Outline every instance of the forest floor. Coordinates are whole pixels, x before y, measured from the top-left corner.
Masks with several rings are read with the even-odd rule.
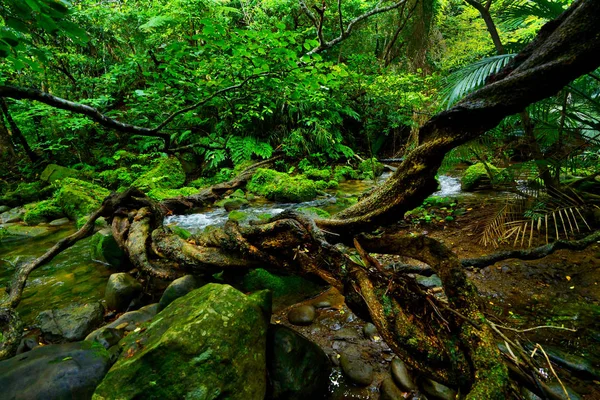
[[[516,329],[523,329],[543,325],[549,325],[577,329],[577,332],[552,329],[539,329],[524,333],[507,332],[508,336],[524,344],[540,343],[543,347],[556,348],[587,360],[597,367],[600,365],[600,275],[600,243],[596,243],[581,251],[560,250],[540,260],[527,261],[508,259],[479,270],[470,270],[466,272],[478,289],[482,297],[488,318],[498,324]],[[319,310],[316,321],[310,327],[291,326],[286,317],[288,311],[295,305],[279,310],[273,315],[272,322],[290,326],[321,346],[336,366],[340,354],[349,348],[357,349],[375,370],[373,384],[365,388],[356,387],[346,382],[338,369],[334,369],[330,391],[332,400],[377,398],[378,385],[388,371],[393,355],[387,345],[378,338],[369,340],[361,331],[365,323],[359,319],[350,311],[337,291],[330,289],[319,296],[305,301],[300,304],[315,304],[324,300],[331,302],[331,307]],[[472,258],[502,250],[514,249],[512,243],[501,245],[497,250],[480,244],[482,223],[497,210],[495,202],[468,201],[462,204],[469,211],[449,224],[437,225],[407,226],[402,233],[425,233],[442,241],[461,258]],[[554,365],[563,382],[586,399],[600,399],[600,382],[591,380],[581,380]],[[394,262],[416,262],[403,257],[386,255],[379,257],[384,265]]]

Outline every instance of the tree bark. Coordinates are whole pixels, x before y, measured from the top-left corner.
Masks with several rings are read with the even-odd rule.
[[[12,131],[13,135],[23,147],[24,150],[31,162],[34,163],[38,161],[39,159],[38,155],[34,152],[32,150],[27,141],[25,137],[12,117],[9,111],[8,106],[4,98],[0,98],[0,107],[4,116],[10,127]]]

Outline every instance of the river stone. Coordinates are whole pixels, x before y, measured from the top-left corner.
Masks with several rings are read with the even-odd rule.
[[[436,275],[435,274],[428,277],[420,275],[415,275],[415,279],[418,284],[426,288],[428,288],[441,287],[442,285],[441,279]]]
[[[548,388],[553,392],[557,394],[563,398],[565,397],[564,392],[561,386],[558,382],[553,382],[548,384]],[[584,399],[571,388],[567,386],[565,386],[565,390],[566,389],[569,396],[569,400],[581,400]]]
[[[0,205],[0,214],[4,213],[5,212],[10,210],[11,208],[11,207],[4,205]]]
[[[417,389],[417,387],[414,381],[410,372],[403,361],[396,357],[392,360],[391,365],[391,373],[394,380],[397,385],[402,389],[406,391],[413,391]]]
[[[230,286],[210,283],[174,301],[155,317],[145,330],[134,332],[124,338],[120,343],[123,348],[122,354],[94,393],[93,399],[206,399],[227,398],[233,400],[264,399],[266,392],[266,339],[271,304],[269,292],[263,291],[247,296]]]
[[[428,398],[439,400],[455,400],[457,393],[452,389],[428,378],[425,378],[420,382],[422,391],[428,396]]]
[[[350,351],[343,352],[340,357],[340,363],[343,373],[353,382],[361,386],[367,386],[371,384],[374,375],[372,366],[365,362],[361,358],[357,353]]]
[[[123,331],[115,328],[109,327],[103,327],[89,334],[85,339],[86,340],[98,343],[107,349],[117,344],[123,337]]]
[[[322,300],[324,301],[320,301],[313,304],[314,307],[318,309],[321,308],[329,308],[332,306],[331,302],[330,302],[326,300]]]
[[[52,232],[52,228],[45,226],[27,226],[19,224],[13,223],[2,225],[2,228],[5,236],[14,238],[15,239],[23,239],[41,237],[49,234]]]
[[[22,221],[23,218],[25,214],[25,209],[22,207],[16,207],[6,211],[1,214],[0,215],[0,223],[4,224],[9,223]]]
[[[64,217],[62,218],[56,219],[51,221],[48,225],[51,226],[62,226],[70,223],[70,221],[68,218]]]
[[[143,307],[138,310],[124,313],[117,319],[111,323],[100,328],[90,333],[84,340],[95,341],[105,345],[106,340],[111,334],[105,334],[103,331],[107,329],[116,329],[120,334],[123,332],[130,332],[134,330],[150,320],[158,313],[158,302],[150,305]]]
[[[124,252],[118,245],[112,234],[111,229],[102,229],[93,235],[91,241],[91,259],[108,264],[113,267],[118,269],[121,268],[126,261],[126,257]]]
[[[378,336],[378,332],[377,329],[374,324],[370,323],[368,323],[364,325],[363,329],[363,333],[366,338],[372,340],[377,336]]]
[[[243,198],[233,198],[231,199],[226,199],[223,203],[223,207],[224,207],[226,211],[230,212],[231,211],[240,209],[243,206],[248,204],[247,200]]]
[[[109,310],[123,311],[127,309],[132,300],[137,297],[142,293],[142,285],[130,275],[126,273],[116,273],[111,275],[110,275],[105,292],[105,299]]]
[[[54,400],[89,399],[97,386],[110,368],[110,355],[103,347],[86,341],[56,345],[40,346],[28,352],[4,361],[0,361],[0,384],[1,392],[0,396],[3,400],[22,399],[50,399]]]
[[[294,307],[289,311],[287,316],[290,323],[294,325],[305,326],[312,324],[316,316],[316,311],[314,307],[310,305],[301,305],[303,306]]]
[[[173,281],[166,289],[160,299],[158,307],[160,311],[170,304],[174,300],[185,295],[200,286],[196,279],[191,275],[187,275]]]
[[[267,365],[271,386],[271,399],[298,400],[309,398],[322,398],[327,391],[331,369],[328,358],[321,348],[298,333],[289,328],[279,325],[271,325],[268,332],[267,343]]]
[[[586,359],[585,358],[570,354],[558,348],[550,346],[545,346],[544,349],[550,359],[559,365],[572,371],[577,376],[584,379],[596,380],[600,380],[600,371],[594,367],[593,363]]]
[[[86,304],[77,304],[61,309],[43,311],[37,317],[35,323],[40,329],[45,340],[50,342],[67,341],[77,341],[82,340],[95,328],[103,322],[104,309],[98,302]]]
[[[379,389],[380,391],[380,400],[404,400],[404,394],[400,388],[395,384],[391,376],[387,376],[382,382]]]

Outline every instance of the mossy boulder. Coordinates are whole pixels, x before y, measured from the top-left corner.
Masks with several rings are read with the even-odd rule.
[[[261,168],[257,170],[246,188],[251,192],[265,197],[270,200],[284,202],[302,202],[309,201],[315,198],[318,193],[318,189],[314,181],[307,179],[301,175],[293,177],[285,173],[281,173],[274,170]]]
[[[169,189],[175,189],[180,187],[184,184],[186,176],[178,159],[174,157],[160,159],[154,167],[137,178],[131,185],[147,192],[158,188]]]
[[[129,187],[133,182],[139,175],[134,173],[125,167],[120,167],[115,169],[103,171],[98,175],[102,181],[103,184],[110,188],[115,189],[122,187]]]
[[[145,330],[132,333],[121,341],[123,352],[94,393],[93,399],[206,399],[227,398],[233,400],[263,400],[266,392],[266,337],[268,322],[270,318],[270,301],[268,292],[260,292],[247,296],[228,285],[208,284],[175,300],[154,318]]]
[[[227,211],[239,210],[242,206],[246,205],[250,202],[244,198],[227,198],[222,200],[215,203],[218,206],[222,207]]]
[[[468,167],[463,176],[461,180],[461,186],[462,190],[467,191],[473,191],[480,187],[489,186],[491,182],[491,179],[486,168],[486,166],[482,163],[478,163]],[[500,169],[488,163],[487,166],[493,175],[498,175],[501,171]]]
[[[147,193],[148,197],[149,197],[155,200],[160,201],[171,198],[184,197],[190,196],[199,193],[198,189],[191,187],[182,187],[184,188],[176,189],[156,188],[151,190]]]
[[[60,181],[66,178],[76,178],[79,176],[79,172],[73,169],[65,167],[55,164],[49,164],[40,175],[40,178],[43,182],[50,183],[57,181]]]
[[[72,178],[65,178],[61,183],[61,187],[55,195],[55,199],[57,203],[62,209],[64,213],[70,219],[76,222],[79,228],[85,222],[85,217],[91,214],[99,208],[104,200],[111,192],[97,185],[87,182]]]
[[[25,206],[25,214],[22,220],[28,225],[36,225],[43,222],[49,221],[63,217],[64,213],[62,209],[55,199],[50,199]]]
[[[306,178],[316,181],[322,180],[323,181],[327,181],[331,179],[332,175],[332,171],[330,169],[326,169],[308,168],[310,169],[306,169],[303,173]]]
[[[110,229],[103,229],[92,236],[90,243],[91,247],[91,259],[108,264],[115,268],[120,269],[127,260],[126,256],[122,249],[118,245],[111,232]]]
[[[48,197],[53,193],[54,188],[40,181],[30,182],[31,183],[24,182],[20,183],[15,190],[7,192],[4,196],[0,197],[0,204],[14,207],[37,201]]]
[[[354,180],[359,178],[359,172],[354,169],[350,166],[345,165],[347,166],[336,166],[334,169],[333,179],[337,181],[338,182],[342,182],[349,179],[354,179]]]
[[[231,221],[242,222],[248,220],[250,217],[250,215],[242,211],[237,210],[233,210],[228,214],[228,219],[233,220]]]

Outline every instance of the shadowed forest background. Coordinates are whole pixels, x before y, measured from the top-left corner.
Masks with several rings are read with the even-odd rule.
[[[323,399],[505,399],[600,399],[600,25],[600,4],[592,0],[342,0],[172,1],[4,0],[0,8],[0,287],[0,383],[8,398]]]

